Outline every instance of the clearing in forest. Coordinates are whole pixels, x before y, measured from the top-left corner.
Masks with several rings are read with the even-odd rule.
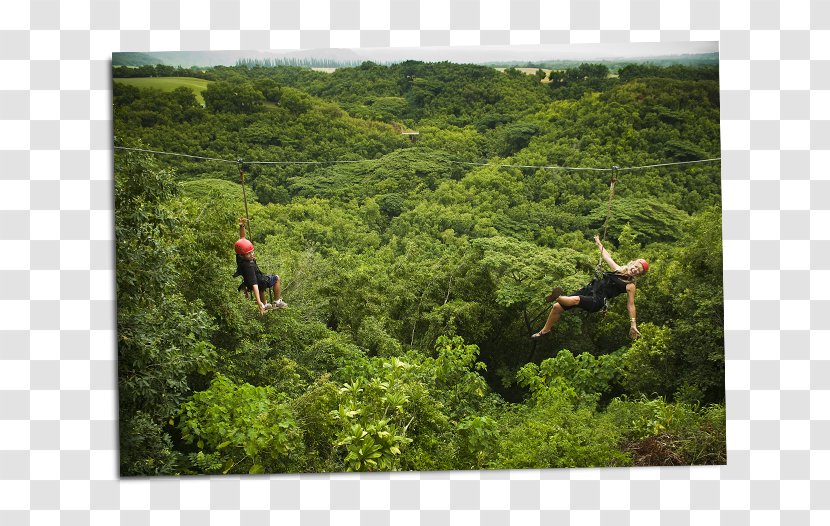
[[[192,90],[195,94],[198,102],[204,107],[205,102],[201,93],[207,89],[209,81],[202,79],[190,77],[153,77],[151,78],[115,78],[113,81],[141,88],[159,89],[166,92],[170,92],[180,87],[186,87]]]
[[[541,69],[545,72],[546,76],[542,81],[542,83],[549,83],[549,79],[547,77],[550,73],[551,69],[542,68],[532,68],[534,67],[527,68],[517,67],[516,70],[529,75],[534,75],[540,69]],[[503,72],[508,68],[496,68],[499,72]]]

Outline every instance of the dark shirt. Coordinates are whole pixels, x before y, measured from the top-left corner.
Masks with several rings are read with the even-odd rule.
[[[263,278],[263,274],[257,265],[255,259],[249,261],[239,255],[236,255],[237,270],[234,276],[242,276],[245,284],[248,288],[252,288],[254,285],[259,283]]]
[[[609,299],[618,295],[625,293],[627,285],[632,282],[626,280],[619,275],[613,272],[605,272],[600,280],[596,281],[594,287],[594,294],[599,297]]]

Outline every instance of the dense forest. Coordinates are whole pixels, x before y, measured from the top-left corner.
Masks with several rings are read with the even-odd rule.
[[[187,70],[167,66],[114,69],[115,192],[121,473],[127,475],[573,467],[726,463],[720,175],[719,162],[676,164],[636,170],[623,169],[720,157],[718,67],[630,65],[613,75],[600,63],[532,75],[475,65],[409,62],[385,66],[368,62],[326,74],[299,67],[246,65]],[[543,342],[528,337],[542,326],[550,305],[543,300],[555,285],[573,291],[590,281],[599,255],[592,240],[610,214],[605,243],[618,263],[643,256],[652,266],[637,282],[637,315],[641,337],[631,341],[624,296],[612,299],[606,313],[567,312]],[[233,247],[245,209],[260,268],[281,275],[288,308],[260,315],[255,303],[238,292]],[[201,105],[191,89],[140,89],[117,81],[139,73],[147,77],[195,76],[208,81]],[[606,168],[619,166],[613,200],[609,200],[611,171],[555,169],[551,167]],[[180,153],[194,157],[160,155],[135,149]]]

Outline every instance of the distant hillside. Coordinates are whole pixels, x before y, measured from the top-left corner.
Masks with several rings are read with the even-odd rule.
[[[284,65],[324,67],[341,67],[359,65],[363,60],[353,51],[342,49],[321,50],[304,50],[285,52],[253,51],[184,51],[145,53],[126,52],[113,54],[113,66],[169,65],[187,68],[191,67],[232,66],[242,63],[259,63],[271,65]]]
[[[271,66],[286,65],[308,67],[325,67],[332,68],[353,67],[367,61],[388,65],[408,60],[402,56],[396,58],[375,56],[360,50],[340,49],[281,51],[183,51],[161,52],[126,52],[113,54],[113,66],[167,65],[188,68],[195,67],[232,66],[240,64]],[[528,60],[486,60],[472,55],[462,63],[473,63],[502,68],[515,67],[519,68],[568,69],[583,63],[605,64],[613,71],[632,63],[666,66],[671,65],[718,65],[718,53],[680,54],[655,56],[570,59],[544,58],[532,58]],[[426,62],[441,62],[438,58],[415,57],[415,60]],[[550,57],[564,56],[560,53],[551,52]]]
[[[121,66],[136,67],[146,65],[155,65],[160,64],[165,65],[166,63],[158,57],[151,53],[133,52],[125,52],[121,53],[113,53],[112,61],[114,66]]]
[[[562,60],[495,62],[485,64],[493,67],[502,68],[534,68],[562,70],[572,68],[584,63],[604,64],[613,72],[629,64],[648,64],[660,66],[679,65],[691,66],[708,65],[719,65],[719,53],[701,54],[674,55],[636,58],[620,58],[585,60]]]

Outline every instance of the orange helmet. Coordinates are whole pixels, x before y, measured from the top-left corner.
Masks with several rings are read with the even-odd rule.
[[[644,259],[638,259],[637,261],[642,265],[644,273],[645,272],[647,272],[649,267],[649,263]]]
[[[240,255],[244,255],[249,253],[253,251],[254,247],[252,243],[247,239],[242,238],[242,239],[237,240],[234,246],[236,254]]]

